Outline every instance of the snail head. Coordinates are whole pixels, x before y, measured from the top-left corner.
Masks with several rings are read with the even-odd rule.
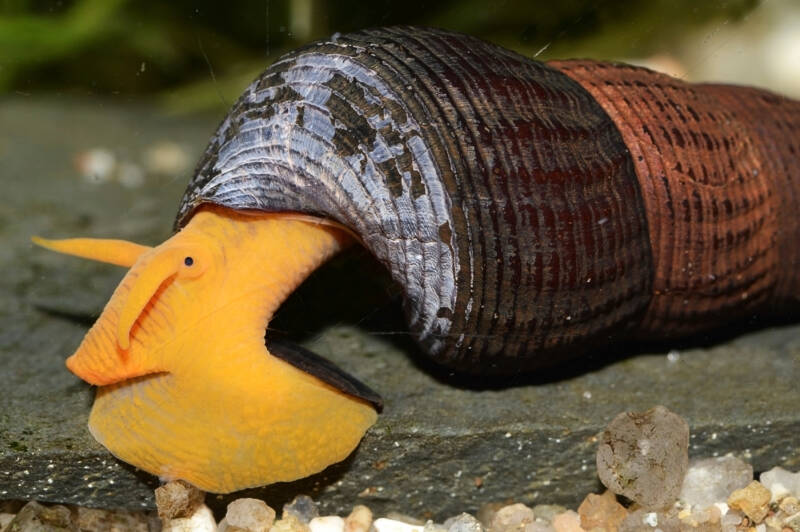
[[[363,385],[302,349],[266,347],[264,336],[269,319],[284,299],[316,268],[350,241],[343,231],[293,215],[238,212],[215,207],[202,207],[184,228],[162,244],[152,248],[118,240],[82,239],[55,240],[33,239],[37,244],[58,251],[131,268],[67,365],[71,371],[84,380],[99,387],[89,422],[91,433],[117,457],[164,478],[182,478],[207,491],[224,492],[304,477],[348,456],[376,418],[379,399]]]

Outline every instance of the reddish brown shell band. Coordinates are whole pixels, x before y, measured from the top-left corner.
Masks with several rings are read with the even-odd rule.
[[[715,93],[721,105],[733,110],[734,117],[747,126],[750,138],[758,151],[764,177],[775,192],[776,226],[775,241],[778,252],[777,279],[774,293],[775,303],[800,300],[800,183],[800,102],[751,87],[715,86],[706,87]]]
[[[763,309],[766,302],[777,303],[800,296],[800,227],[798,223],[800,170],[795,163],[800,152],[800,104],[761,90],[730,86],[689,84],[643,68],[587,61],[561,61],[548,64],[568,75],[589,91],[617,125],[632,157],[646,207],[654,266],[653,297],[639,331],[644,335],[672,336],[709,328]]]

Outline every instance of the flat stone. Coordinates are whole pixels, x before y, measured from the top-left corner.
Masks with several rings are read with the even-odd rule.
[[[690,456],[696,458],[733,453],[750,461],[757,472],[777,465],[796,471],[800,463],[798,389],[800,378],[800,325],[774,326],[691,348],[679,343],[650,348],[617,346],[565,368],[528,377],[512,377],[490,381],[458,379],[426,362],[406,334],[398,304],[383,301],[383,280],[367,283],[376,269],[373,264],[344,258],[316,277],[282,311],[274,327],[295,332],[310,347],[381,392],[387,407],[351,458],[305,480],[219,497],[210,494],[205,500],[222,518],[227,502],[244,496],[262,499],[275,509],[304,492],[319,502],[321,513],[346,515],[355,504],[367,504],[378,517],[391,510],[438,519],[475,510],[486,502],[557,503],[575,508],[587,493],[599,490],[594,464],[598,435],[615,415],[624,411],[642,411],[660,403],[685,418],[691,427]],[[85,427],[94,392],[65,369],[63,362],[74,350],[122,276],[122,269],[49,253],[30,245],[30,235],[119,237],[152,244],[165,240],[188,176],[146,176],[140,188],[128,188],[115,181],[94,185],[79,177],[72,163],[77,153],[100,146],[135,164],[158,142],[176,142],[198,157],[219,117],[166,117],[154,108],[90,103],[65,98],[44,101],[9,97],[0,104],[0,176],[4,197],[0,207],[0,382],[0,499],[32,499],[105,508],[153,508],[157,479],[116,460],[92,439]],[[670,349],[682,349],[679,357],[666,355]]]

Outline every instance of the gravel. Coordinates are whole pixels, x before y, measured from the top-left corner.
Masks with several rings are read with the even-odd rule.
[[[261,500],[250,498],[235,499],[228,506],[224,517],[218,525],[213,514],[203,502],[203,494],[179,480],[157,488],[158,520],[153,512],[95,510],[61,505],[45,506],[33,501],[23,506],[0,502],[0,532],[81,530],[86,532],[106,530],[168,531],[281,532],[593,532],[692,531],[715,532],[800,532],[800,473],[776,467],[761,474],[760,481],[754,479],[751,465],[734,456],[695,459],[687,469],[688,449],[684,444],[689,438],[681,418],[660,406],[644,412],[625,412],[612,422],[598,445],[598,462],[603,467],[614,462],[616,470],[633,470],[634,465],[621,462],[623,456],[633,463],[641,462],[643,448],[650,449],[648,467],[639,468],[628,485],[609,483],[611,490],[588,494],[576,510],[545,504],[530,506],[517,502],[487,502],[473,515],[462,513],[438,522],[395,514],[373,518],[373,512],[366,506],[357,504],[347,516],[321,515],[317,502],[303,494],[283,506],[280,519],[275,520],[276,512]],[[629,496],[631,483],[648,486],[651,491],[659,489],[670,495],[661,498],[650,495],[633,500]],[[622,436],[633,439],[623,445],[619,443]],[[646,434],[648,443],[642,446],[642,434]],[[631,441],[640,452],[631,453]],[[640,489],[636,495],[648,492]]]

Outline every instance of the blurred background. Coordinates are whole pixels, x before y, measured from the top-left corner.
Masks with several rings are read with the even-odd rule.
[[[202,0],[175,0],[168,2],[121,0],[0,0],[0,92],[23,95],[53,92],[118,99],[151,98],[166,111],[178,113],[202,110],[224,113],[245,86],[280,54],[305,42],[365,27],[398,24],[430,25],[473,34],[539,59],[586,57],[623,60],[647,65],[690,80],[712,80],[756,84],[790,95],[800,96],[800,0],[789,0],[375,0],[368,2],[353,0],[244,0],[233,2]]]

